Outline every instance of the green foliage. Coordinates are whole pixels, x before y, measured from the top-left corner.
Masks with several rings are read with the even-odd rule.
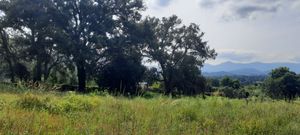
[[[240,82],[239,80],[234,80],[228,77],[226,77],[221,80],[221,85],[224,87],[230,87],[234,89],[239,89],[241,87]]]
[[[231,87],[221,87],[217,90],[222,93],[222,96],[230,98],[237,98],[242,99],[242,98],[246,99],[250,97],[248,96],[251,96],[249,92],[244,89],[235,89]]]
[[[22,97],[21,97],[19,101],[17,101],[17,105],[24,109],[31,109],[42,110],[47,108],[47,100],[43,99],[41,99],[37,96],[30,94],[26,94]]]
[[[140,60],[136,60],[133,58],[125,58],[121,56],[121,57],[116,58],[110,63],[106,65],[100,71],[98,75],[98,79],[97,84],[98,82],[99,87],[109,89],[111,93],[115,93],[122,94],[128,96],[133,95],[137,95],[139,91],[138,84],[142,79],[143,75],[145,71],[145,67],[141,64]]]
[[[215,87],[219,87],[220,85],[220,80],[218,79],[212,78],[208,78],[207,80],[210,86]]]
[[[224,96],[230,98],[248,98],[250,95],[248,91],[247,91],[243,88],[241,88],[241,84],[240,84],[239,80],[233,80],[232,78],[228,77],[224,77],[221,81],[221,86],[223,87],[219,87],[219,93],[220,91],[223,95]]]
[[[215,50],[210,48],[203,39],[204,34],[200,29],[199,25],[193,23],[189,25],[185,26],[179,18],[175,15],[168,18],[164,18],[160,19],[147,17],[143,21],[142,12],[145,9],[144,0],[102,0],[98,1],[90,0],[0,0],[0,11],[3,15],[0,18],[0,55],[5,57],[0,60],[5,62],[5,71],[13,83],[18,79],[25,81],[39,82],[46,82],[72,85],[77,84],[77,89],[81,92],[88,92],[86,89],[86,82],[93,80],[98,80],[97,84],[102,87],[116,93],[127,95],[137,95],[139,92],[138,86],[139,82],[144,81],[142,77],[147,76],[145,80],[151,85],[156,81],[163,81],[166,95],[172,94],[195,95],[202,93],[206,90],[206,80],[201,74],[200,70],[206,60],[215,58],[216,54]],[[142,62],[146,59],[151,62],[156,62],[160,65],[160,69],[146,72]]]
[[[65,84],[76,85],[77,83],[76,75],[75,72],[69,69],[66,69],[62,67],[58,66],[53,69],[53,70],[50,74],[49,78],[48,78],[47,82],[54,84]]]
[[[245,91],[249,92],[249,95],[255,97],[261,97],[266,96],[266,95],[264,91],[263,86],[251,85],[247,85],[249,86],[244,86]]]
[[[161,94],[157,92],[153,92],[147,91],[143,93],[142,93],[141,97],[148,99],[156,98],[160,96],[161,96]]]
[[[240,75],[228,75],[230,76],[226,76],[234,80],[239,80],[241,85],[245,86],[248,85],[259,85],[268,77],[265,75],[256,75],[252,76]],[[224,79],[224,76],[210,76],[212,77],[208,77],[214,84],[219,82],[219,85],[221,85],[221,80]],[[217,85],[216,87],[218,87]]]
[[[158,18],[147,18],[144,22],[149,32],[148,33],[146,41],[148,46],[145,52],[152,62],[153,61],[158,63],[161,69],[160,75],[162,76],[164,85],[165,93],[167,95],[171,94],[175,95],[176,94],[193,95],[201,93],[205,90],[205,82],[203,78],[199,69],[207,59],[215,58],[216,55],[215,50],[211,49],[203,39],[204,33],[200,31],[199,26],[193,23],[187,26],[183,25],[181,20],[175,15],[168,18],[156,19]]]
[[[270,73],[270,76],[265,82],[266,93],[273,98],[282,99],[286,99],[290,101],[295,99],[298,94],[300,94],[300,76],[296,76],[298,75],[296,73],[289,70],[290,69],[286,67],[283,67],[275,69]]]
[[[156,82],[160,80],[161,80],[161,78],[159,72],[157,68],[149,68],[151,69],[146,69],[146,71],[145,71],[143,79],[149,86],[154,85],[155,85]]]
[[[150,89],[154,91],[159,92],[162,90],[162,83],[158,82],[154,82],[153,84],[149,86]]]
[[[55,106],[59,108],[62,112],[67,112],[82,111],[92,111],[98,104],[99,106],[99,100],[98,100],[91,98],[83,96],[79,96],[72,94],[70,95],[69,95],[64,98],[59,102],[57,102]]]
[[[44,111],[55,114],[65,114],[73,112],[84,111],[92,111],[100,103],[98,99],[87,96],[83,96],[77,95],[71,93],[58,100],[52,100],[50,99],[54,97],[42,97],[32,94],[29,93],[24,95],[18,100],[17,101],[17,106],[23,109],[33,110],[38,111]]]
[[[252,101],[246,104],[244,100],[237,100],[215,97],[210,97],[205,100],[199,97],[192,98],[186,97],[175,99],[161,96],[157,96],[147,99],[138,97],[131,99],[119,97],[103,96],[97,96],[96,94],[84,95],[80,95],[73,93],[37,93],[33,92],[25,93],[6,93],[0,92],[0,96],[2,109],[0,112],[0,132],[6,134],[109,134],[186,134],[276,134],[283,135],[287,134],[296,135],[300,132],[300,124],[299,100],[292,104],[281,101]]]
[[[136,54],[126,54],[135,50],[135,52],[141,52],[140,44],[144,44],[141,37],[141,27],[138,23],[142,17],[140,13],[144,8],[143,1],[139,0],[118,0],[114,1],[106,0],[102,1],[84,0],[11,0],[13,1],[0,0],[0,12],[3,14],[0,19],[1,38],[0,43],[1,54],[5,52],[6,63],[8,67],[11,80],[14,81],[14,75],[19,72],[13,70],[15,65],[22,61],[29,65],[30,72],[32,76],[31,80],[35,82],[48,81],[56,83],[78,83],[78,87],[83,93],[85,89],[85,82],[95,76],[96,69],[102,66],[105,62],[100,60],[107,59],[114,54],[107,54],[106,50],[115,50],[111,48],[116,48],[125,54],[133,57]],[[77,80],[74,82],[73,75],[76,70]],[[6,31],[10,31],[11,35],[6,34]],[[23,68],[18,71],[28,71]],[[30,78],[26,75],[26,80]],[[75,71],[74,66],[77,66]],[[138,58],[140,63],[140,56]],[[67,69],[62,72],[63,69]]]

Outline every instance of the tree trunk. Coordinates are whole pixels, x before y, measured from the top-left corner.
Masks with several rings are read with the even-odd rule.
[[[161,61],[160,63],[162,70],[162,74],[161,74],[163,78],[164,88],[165,92],[165,96],[166,95],[174,94],[172,92],[171,82],[170,79],[171,79],[169,75],[168,77],[168,70],[167,72],[166,67],[161,66],[164,65]]]
[[[166,78],[164,80],[165,94],[167,95],[171,95],[172,94],[173,96],[173,93],[170,81]]]
[[[54,66],[50,65],[49,67],[49,61],[45,61],[44,64],[43,71],[44,81],[47,81],[51,72],[52,67]]]
[[[47,81],[49,77],[50,73],[50,71],[47,71],[49,70],[45,68],[44,71],[45,69],[44,74],[44,81]]]
[[[78,86],[78,91],[81,92],[85,92],[86,86],[86,75],[85,62],[83,61],[81,61],[77,63],[77,70]]]
[[[8,57],[7,60],[9,66],[10,72],[11,82],[14,83],[15,81],[15,72],[13,63]]]
[[[37,59],[37,63],[35,67],[33,81],[36,82],[41,82],[42,80],[42,60],[39,56]]]
[[[35,30],[32,26],[31,31],[31,36],[30,38],[31,42],[31,46],[35,48],[33,49],[36,49],[37,52],[36,57],[37,57],[36,60],[37,63],[36,63],[33,73],[33,82],[41,82],[42,78],[42,56],[40,55],[41,53],[39,48],[40,46],[39,47],[36,40],[35,31]]]

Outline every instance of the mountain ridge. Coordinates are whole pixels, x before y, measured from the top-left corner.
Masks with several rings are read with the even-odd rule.
[[[289,70],[296,72],[296,73],[300,73],[300,63],[287,63],[289,62],[283,63],[285,62],[279,63],[265,63],[261,62],[243,63],[238,63],[232,62],[228,61],[230,62],[225,62],[217,65],[207,64],[205,64],[205,65],[202,69],[203,74],[209,76],[216,76],[235,75],[244,75],[249,76],[266,75],[274,69],[280,67],[287,67],[291,69]]]

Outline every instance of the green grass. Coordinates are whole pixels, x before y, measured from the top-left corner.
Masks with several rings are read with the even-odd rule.
[[[187,98],[174,99],[159,96],[149,99],[141,98],[127,99],[129,98],[106,96],[97,96],[96,94],[82,95],[71,93],[46,92],[28,91],[15,92],[16,88],[2,86],[0,92],[0,134],[6,135],[9,134],[103,134],[115,134],[158,135],[178,135],[213,134],[217,135],[228,134],[247,134],[296,135],[300,135],[300,102],[288,103],[281,101],[252,101],[247,105],[244,100],[230,100],[225,98],[215,97],[211,97],[206,99],[198,98]]]

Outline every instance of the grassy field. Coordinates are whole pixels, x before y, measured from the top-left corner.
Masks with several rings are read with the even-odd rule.
[[[296,135],[300,134],[300,102],[288,103],[281,101],[250,101],[248,106],[244,100],[230,100],[225,98],[215,97],[211,97],[206,99],[198,98],[187,98],[173,99],[166,97],[157,97],[149,99],[141,98],[127,99],[129,98],[106,96],[100,96],[96,94],[81,95],[70,92],[66,93],[35,91],[18,90],[17,88],[0,86],[0,134],[6,135],[13,134],[98,134],[106,134],[110,135],[121,134],[129,135],[133,134],[140,135],[178,135],[213,134],[217,135],[228,134],[233,134],[242,135],[247,134]]]

